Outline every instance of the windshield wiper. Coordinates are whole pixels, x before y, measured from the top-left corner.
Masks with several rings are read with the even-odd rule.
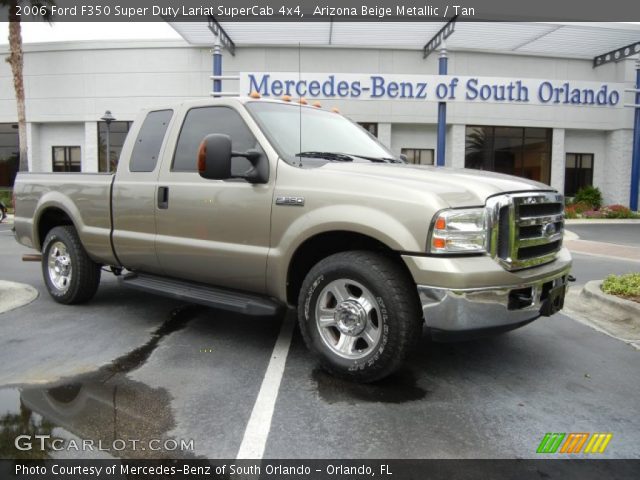
[[[294,155],[297,157],[320,158],[329,160],[349,162],[353,161],[353,158],[349,155],[339,153],[331,152],[311,151],[306,152],[301,152]]]
[[[394,158],[386,157],[373,157],[357,154],[353,154],[349,153],[348,155],[350,156],[354,156],[356,157],[365,159],[373,162],[384,163],[401,163],[401,161]]]

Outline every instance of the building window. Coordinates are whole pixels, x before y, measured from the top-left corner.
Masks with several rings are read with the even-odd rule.
[[[552,129],[519,127],[469,126],[466,128],[465,167],[504,173],[522,177],[550,184],[551,162],[551,147]]]
[[[566,153],[565,178],[565,196],[572,197],[583,187],[592,186],[593,178],[593,165],[594,155],[582,153]]]
[[[110,125],[109,146],[110,152],[109,161],[107,161],[106,149],[107,145],[107,126],[106,122],[98,122],[99,172],[113,172],[116,170],[120,154],[128,132],[131,126],[132,122],[128,121],[113,121]]]
[[[12,187],[14,182],[15,177],[19,168],[19,148],[18,125],[9,123],[0,124],[0,187]]]
[[[434,165],[434,149],[424,149],[406,148],[402,148],[400,153],[407,157],[407,162],[411,164],[428,165]]]
[[[378,136],[378,124],[376,123],[359,122],[358,124],[366,130],[371,134],[376,137]]]
[[[81,151],[80,146],[52,146],[53,168],[53,172],[81,172]]]

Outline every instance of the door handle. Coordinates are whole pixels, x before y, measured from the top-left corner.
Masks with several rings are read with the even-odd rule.
[[[157,204],[159,209],[168,209],[169,191],[169,187],[165,186],[159,186],[157,192]]]

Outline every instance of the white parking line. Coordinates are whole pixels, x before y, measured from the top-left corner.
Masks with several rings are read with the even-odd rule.
[[[287,312],[274,347],[264,378],[244,434],[243,439],[237,454],[236,459],[261,459],[264,453],[279,389],[283,374],[295,324],[296,315],[292,312]]]

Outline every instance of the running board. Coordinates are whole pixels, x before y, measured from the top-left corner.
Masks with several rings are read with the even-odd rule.
[[[263,316],[272,316],[277,314],[282,310],[282,305],[276,301],[269,298],[258,295],[217,288],[197,283],[146,274],[133,273],[118,277],[121,284],[135,289],[192,302],[211,307],[248,315]]]

